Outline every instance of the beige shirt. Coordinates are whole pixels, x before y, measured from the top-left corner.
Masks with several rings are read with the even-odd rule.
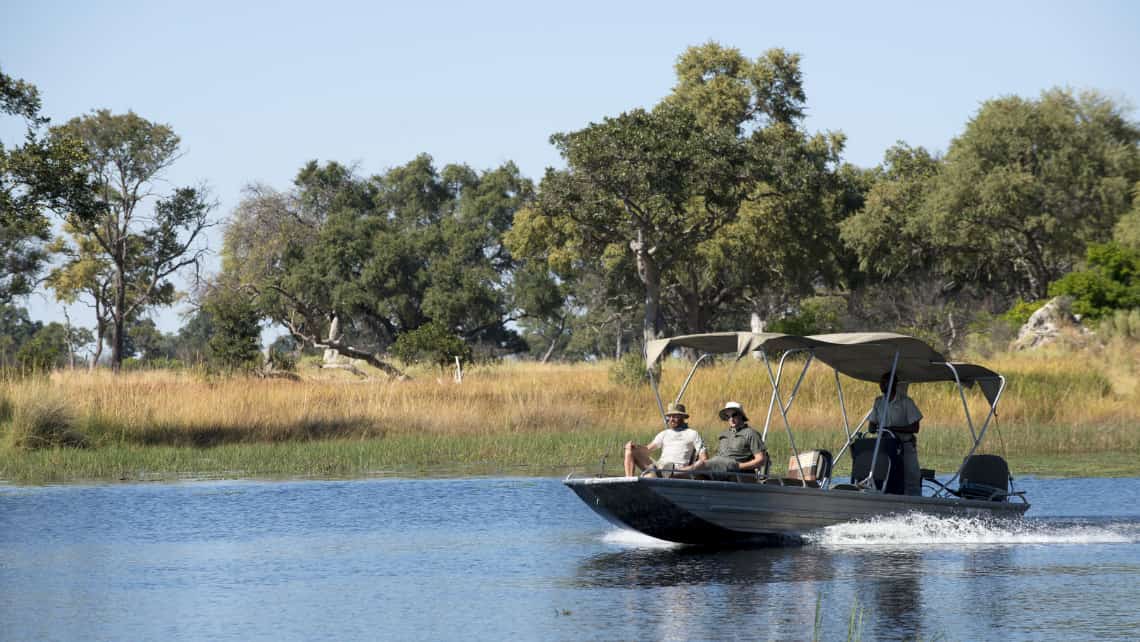
[[[696,455],[707,450],[699,433],[695,430],[687,427],[681,430],[666,429],[657,434],[648,446],[661,448],[661,455],[657,461],[658,465],[674,464],[680,466],[687,465],[696,459]]]

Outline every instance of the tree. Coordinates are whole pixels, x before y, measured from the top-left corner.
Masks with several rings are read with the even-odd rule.
[[[211,325],[214,331],[208,342],[211,361],[228,370],[248,369],[257,365],[260,358],[260,316],[253,302],[236,290],[214,290],[208,297],[203,307],[211,320]]]
[[[450,333],[443,324],[433,321],[400,335],[393,346],[393,353],[405,363],[416,363],[427,360],[444,370],[456,357],[461,361],[470,361],[472,357],[470,346],[459,337]]]
[[[677,64],[678,83],[672,93],[652,110],[633,110],[572,133],[555,134],[551,139],[566,160],[567,170],[547,170],[534,206],[520,213],[511,235],[512,251],[530,258],[544,257],[555,274],[591,261],[620,267],[622,254],[631,255],[644,297],[643,336],[646,341],[658,335],[670,318],[687,331],[704,331],[720,310],[768,284],[812,284],[827,263],[823,249],[841,250],[833,218],[846,211],[833,207],[845,199],[836,198],[835,167],[844,141],[839,134],[808,136],[799,129],[804,99],[798,56],[776,49],[751,62],[735,50],[710,43],[685,50]],[[791,271],[771,261],[773,247],[791,244],[812,250],[807,260],[795,252]],[[754,284],[759,268],[769,282]],[[750,220],[737,226],[745,212]]]
[[[175,357],[184,364],[198,364],[205,363],[209,358],[208,342],[215,333],[213,317],[202,305],[198,305],[185,321],[184,325],[180,328],[174,341],[174,349]]]
[[[175,336],[161,332],[153,320],[148,318],[131,321],[127,326],[124,338],[124,354],[126,358],[135,358],[144,363],[169,360],[175,358],[174,344]]]
[[[89,330],[82,328],[69,328],[57,322],[52,322],[38,329],[34,335],[20,347],[16,354],[15,360],[21,368],[32,371],[44,371],[71,366],[75,360],[74,353],[77,348],[90,342],[93,338]]]
[[[940,160],[921,147],[912,148],[901,142],[886,151],[883,163],[875,172],[863,208],[840,223],[841,238],[857,254],[859,270],[885,278],[922,272],[933,268],[941,259],[940,246],[930,235],[922,210],[934,186],[934,180],[943,168]]]
[[[1071,91],[1054,89],[1043,93],[1038,100],[1008,97],[987,101],[952,145],[941,164],[924,157],[919,149],[907,159],[905,147],[888,154],[888,169],[873,190],[868,208],[844,227],[845,239],[853,243],[863,265],[885,276],[913,267],[923,271],[932,269],[946,280],[971,283],[1026,299],[1046,297],[1048,284],[1066,274],[1083,255],[1088,243],[1108,241],[1114,225],[1130,207],[1130,191],[1140,176],[1140,127],[1126,119],[1123,110],[1110,100],[1090,91],[1076,96]]]
[[[1132,197],[1132,209],[1121,217],[1114,229],[1113,238],[1115,242],[1128,247],[1140,249],[1140,181],[1133,186]]]
[[[461,165],[450,165],[437,172],[430,157],[425,155],[383,174],[362,180],[340,163],[308,163],[298,174],[293,191],[284,193],[258,186],[249,188],[226,231],[222,274],[229,285],[253,293],[259,313],[288,329],[300,342],[368,362],[395,377],[403,374],[385,360],[383,353],[400,335],[435,321],[468,343],[506,351],[522,349],[516,335],[508,326],[511,276],[515,263],[500,239],[521,203],[530,197],[533,188],[512,163],[481,174]]]
[[[722,130],[707,130],[698,125],[693,114],[679,107],[663,106],[654,111],[634,110],[570,134],[557,134],[551,139],[567,162],[568,170],[548,170],[542,181],[536,206],[519,215],[522,233],[546,228],[563,234],[535,238],[535,243],[545,243],[544,248],[602,256],[631,251],[644,294],[643,333],[647,341],[659,335],[662,274],[692,248],[732,220],[743,197],[742,183],[747,155],[737,139]],[[529,222],[531,218],[551,219],[551,223]]]
[[[60,137],[44,140],[40,133],[49,120],[40,116],[41,103],[37,89],[27,82],[7,76],[0,69],[0,114],[18,117],[26,122],[25,144],[8,149],[0,141],[0,303],[9,303],[13,298],[29,294],[36,283],[47,255],[44,245],[50,236],[50,221],[46,210],[67,211],[78,218],[93,216],[94,204],[82,165],[85,159],[83,147],[74,138]]]
[[[43,327],[42,323],[31,320],[25,308],[0,303],[0,367],[5,369],[13,367],[17,364],[16,356],[21,347],[35,335]]]
[[[156,194],[157,180],[179,157],[180,139],[169,126],[150,122],[132,113],[117,115],[101,109],[52,130],[55,138],[81,140],[88,155],[87,167],[102,214],[93,218],[68,217],[69,239],[62,239],[56,248],[64,255],[64,264],[52,272],[49,282],[61,299],[68,300],[81,295],[91,298],[98,323],[108,325],[112,367],[117,373],[124,357],[125,330],[131,319],[140,318],[149,307],[173,303],[176,293],[172,278],[187,267],[196,270],[207,249],[201,244],[203,232],[213,225],[208,215],[213,207],[202,187],[181,187],[155,199],[152,211],[145,212],[143,204]]]

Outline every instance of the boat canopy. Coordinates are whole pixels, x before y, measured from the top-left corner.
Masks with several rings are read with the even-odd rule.
[[[704,353],[717,354],[735,354],[738,359],[751,352],[763,350],[770,353],[779,353],[795,349],[809,349],[819,343],[807,337],[777,333],[735,332],[719,332],[713,333],[684,335],[649,341],[647,346],[646,357],[647,368],[651,368],[664,355],[675,348],[691,348]]]
[[[995,372],[977,364],[951,362],[922,340],[901,334],[864,332],[814,335],[809,338],[819,343],[814,352],[816,358],[849,377],[866,381],[878,382],[883,374],[890,371],[897,353],[898,357],[896,378],[903,382],[919,382],[956,381],[967,387],[976,382],[992,406],[1001,388],[1001,377]]]
[[[723,354],[734,353],[738,359],[755,350],[775,354],[793,350],[810,351],[818,359],[842,374],[864,381],[878,382],[883,373],[890,371],[897,355],[897,379],[902,382],[918,382],[955,381],[964,386],[978,384],[989,403],[993,405],[1001,388],[1001,376],[981,365],[948,362],[943,355],[920,339],[895,333],[869,332],[825,334],[804,337],[777,333],[721,332],[715,333],[686,335],[650,341],[647,346],[646,363],[650,368],[664,355],[676,348],[692,348],[705,353]]]

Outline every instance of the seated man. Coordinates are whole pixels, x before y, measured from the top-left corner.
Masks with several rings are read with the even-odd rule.
[[[702,463],[707,457],[707,450],[698,432],[687,425],[686,420],[689,416],[683,404],[674,403],[669,405],[665,415],[670,428],[660,431],[646,447],[630,441],[624,446],[624,459],[625,477],[635,476],[635,470],[644,470],[652,466],[659,468],[670,466],[680,469],[696,460]],[[655,462],[651,460],[649,452],[661,448],[661,457]]]
[[[740,403],[731,400],[720,410],[719,417],[730,424],[718,437],[718,448],[715,456],[705,461],[700,461],[688,467],[677,470],[698,471],[706,470],[714,472],[747,472],[765,468],[768,458],[766,448],[760,434],[751,427]]]
[[[896,379],[892,385],[890,372],[885,372],[880,379],[880,389],[883,395],[876,398],[868,418],[869,431],[873,433],[881,427],[888,429],[896,436],[901,445],[902,468],[906,495],[922,495],[922,482],[916,442],[921,420],[923,416],[913,401],[901,390],[902,386]],[[889,388],[891,393],[889,403],[884,401]]]

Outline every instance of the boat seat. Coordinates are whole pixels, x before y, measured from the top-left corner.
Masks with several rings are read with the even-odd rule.
[[[1006,501],[1009,496],[1016,493],[1011,493],[1011,478],[1007,462],[1001,456],[988,454],[970,456],[965,461],[959,477],[959,487],[956,494],[964,499],[979,499],[997,501]]]
[[[800,453],[798,462],[795,455],[790,458],[788,470],[784,475],[784,479],[797,483],[801,482],[801,474],[804,481],[813,482],[818,486],[818,482],[831,478],[833,459],[831,453],[826,450],[813,450]],[[799,462],[805,462],[801,472]]]
[[[905,494],[905,484],[902,473],[901,452],[901,443],[888,432],[883,432],[877,437],[862,437],[851,442],[850,450],[853,460],[852,465],[851,484],[858,485],[869,477],[872,478],[874,488],[889,494]],[[876,461],[874,475],[871,475],[872,460]],[[880,450],[876,460],[875,456],[876,447]]]

